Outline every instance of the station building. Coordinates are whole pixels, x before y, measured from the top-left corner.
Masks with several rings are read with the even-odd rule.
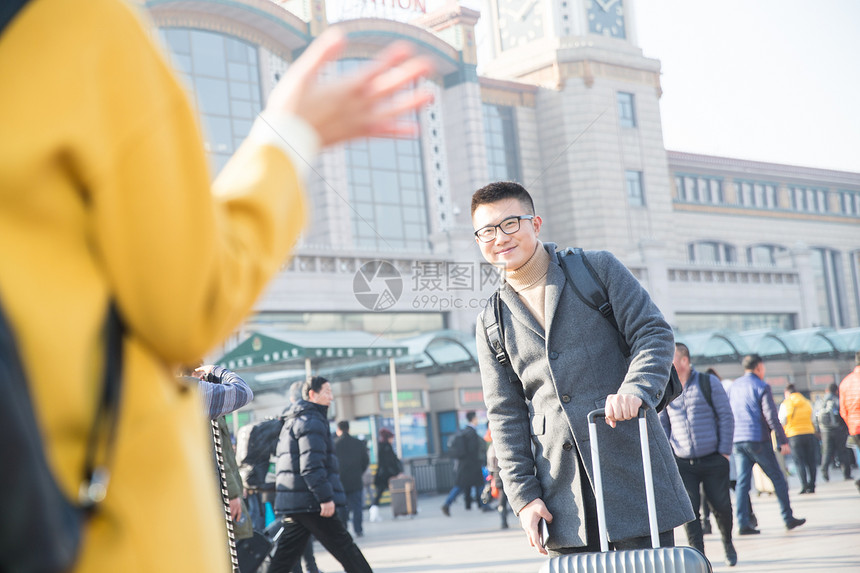
[[[483,401],[474,350],[476,316],[499,283],[498,271],[482,262],[470,221],[470,194],[491,181],[514,180],[527,186],[544,221],[541,238],[559,245],[611,250],[641,281],[675,329],[677,338],[690,344],[697,367],[715,366],[723,377],[736,377],[741,355],[756,351],[768,358],[770,382],[778,389],[789,381],[813,396],[850,371],[860,339],[860,174],[665,150],[662,138],[660,61],[644,56],[636,41],[635,10],[648,10],[647,2],[583,0],[496,0],[479,3],[400,1],[139,0],[199,112],[214,175],[244,139],[273,86],[313,39],[331,24],[346,30],[351,42],[344,56],[327,74],[345,73],[395,40],[406,40],[435,63],[436,74],[418,86],[435,94],[435,101],[411,119],[420,126],[416,138],[359,140],[324,152],[314,164],[308,186],[312,211],[310,224],[296,250],[240,330],[212,357],[251,380],[258,398],[235,419],[237,424],[281,411],[287,403],[285,388],[310,371],[329,376],[336,392],[336,418],[353,420],[353,432],[372,438],[381,426],[399,425],[399,445],[406,459],[438,456],[469,410],[482,412]],[[392,400],[392,378],[396,378],[398,400]]]

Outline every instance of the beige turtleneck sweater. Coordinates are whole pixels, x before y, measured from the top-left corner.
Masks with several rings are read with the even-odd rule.
[[[539,323],[541,327],[545,329],[545,300],[546,278],[550,262],[550,256],[541,242],[538,242],[536,250],[532,256],[524,265],[517,269],[506,273],[506,281],[519,296],[522,301]]]

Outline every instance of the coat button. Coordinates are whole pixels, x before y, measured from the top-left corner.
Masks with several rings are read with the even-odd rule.
[[[554,351],[553,351],[549,353],[549,358],[554,360],[558,358],[558,353]]]
[[[571,442],[565,442],[563,445],[563,449],[566,451],[570,451],[571,450],[573,446]]]
[[[561,399],[564,403],[569,403],[571,398],[570,397],[570,396],[565,394],[565,395],[562,396]]]

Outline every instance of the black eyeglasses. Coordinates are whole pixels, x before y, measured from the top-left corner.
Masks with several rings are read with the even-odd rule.
[[[517,232],[520,228],[520,220],[530,220],[534,219],[534,215],[524,215],[520,216],[514,216],[503,219],[498,225],[488,225],[478,230],[474,233],[478,240],[485,243],[489,243],[495,239],[497,235],[497,229],[501,230],[504,234],[509,235]]]

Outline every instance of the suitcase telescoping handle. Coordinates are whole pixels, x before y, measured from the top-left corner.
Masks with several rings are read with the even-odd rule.
[[[589,431],[595,489],[601,552],[608,552],[608,539],[602,480],[599,457],[596,418],[605,416],[605,409],[597,409],[588,414]],[[640,408],[638,415],[639,432],[645,480],[646,494],[652,548],[658,548],[660,544],[656,513],[656,506],[649,444],[648,440],[647,421],[645,416],[646,408]]]

